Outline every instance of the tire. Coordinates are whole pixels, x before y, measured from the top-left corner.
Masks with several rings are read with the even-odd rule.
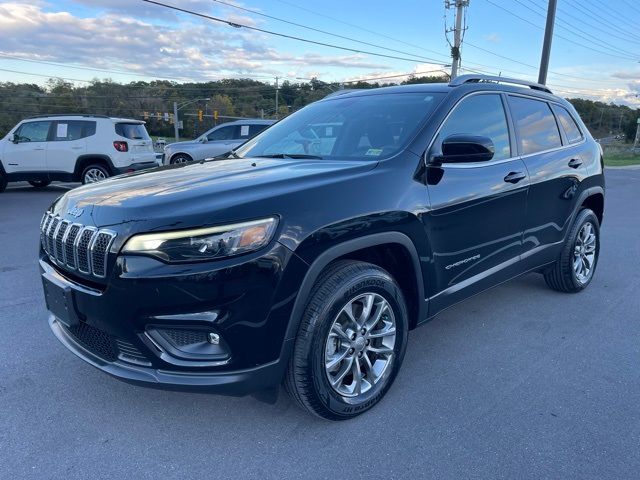
[[[352,261],[340,261],[326,268],[314,285],[295,340],[294,350],[285,376],[284,385],[291,397],[304,409],[317,416],[331,420],[345,420],[358,416],[371,408],[381,400],[391,386],[402,364],[407,344],[408,322],[407,308],[400,288],[391,275],[381,268],[368,263]],[[350,307],[356,319],[366,319],[362,312],[369,299],[371,317],[363,324],[371,329],[365,333],[354,333],[355,325],[344,310]],[[360,394],[354,372],[361,371]],[[335,387],[331,385],[330,378],[337,383]],[[391,327],[394,323],[396,328],[393,334]],[[338,330],[347,335],[337,335]],[[344,359],[335,364],[340,357]]]
[[[51,184],[51,181],[37,180],[27,182],[35,188],[44,188]]]
[[[170,165],[187,163],[193,161],[192,157],[188,156],[190,155],[180,153],[175,155],[171,158],[170,163]]]
[[[598,219],[592,210],[585,208],[579,212],[570,230],[558,260],[544,273],[545,281],[550,288],[557,291],[568,293],[576,293],[586,288],[592,281],[598,261],[600,246],[600,227]],[[593,240],[585,241],[587,231]],[[588,265],[589,274],[584,274]]]
[[[5,176],[0,171],[0,193],[4,192],[7,186],[8,181],[7,180]]]
[[[85,168],[82,172],[81,177],[82,184],[86,184],[95,183],[103,180],[111,176],[109,170],[104,166],[100,164],[91,164]]]

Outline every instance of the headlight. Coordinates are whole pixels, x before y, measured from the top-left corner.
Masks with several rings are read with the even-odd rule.
[[[277,217],[269,218],[228,225],[197,229],[136,235],[129,239],[123,248],[123,252],[128,253],[151,255],[170,262],[184,262],[202,260],[209,260],[229,257],[257,250],[268,244],[272,238],[277,226]]]

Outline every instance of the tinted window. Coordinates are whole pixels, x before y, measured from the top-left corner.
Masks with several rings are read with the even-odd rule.
[[[57,121],[54,130],[53,137],[54,141],[71,141],[81,139],[95,134],[96,126],[96,122],[90,121],[79,121],[74,120],[70,121]]]
[[[35,122],[28,122],[23,124],[16,133],[19,137],[19,142],[46,142],[51,123],[50,121],[37,121]]]
[[[222,127],[215,130],[207,135],[208,142],[209,141],[231,140],[237,137],[235,137],[236,126],[228,126],[226,127]]]
[[[546,102],[522,97],[509,97],[510,106],[513,118],[519,137],[519,146],[523,155],[534,153],[559,147],[561,146],[561,139],[557,124],[549,106]]]
[[[575,143],[581,141],[583,137],[581,132],[576,122],[570,113],[563,107],[557,105],[553,105],[553,109],[558,119],[567,139],[569,143]]]
[[[376,160],[394,155],[403,148],[442,99],[443,94],[423,92],[421,93],[371,94],[352,97],[338,97],[314,103],[292,114],[270,127],[235,151],[241,157],[258,157],[264,155],[311,155],[326,158],[355,158]]]
[[[269,125],[250,125],[249,128],[249,136],[252,137],[256,135],[266,129]]]
[[[446,121],[441,130],[436,143],[440,145],[448,136],[456,134],[466,134],[484,136],[489,138],[493,141],[495,149],[494,160],[505,159],[511,157],[511,152],[507,122],[503,104],[500,96],[493,94],[483,94],[472,96],[463,100],[455,109]]]
[[[117,123],[115,126],[115,132],[120,136],[133,140],[146,140],[150,139],[145,127],[144,124],[132,123]]]

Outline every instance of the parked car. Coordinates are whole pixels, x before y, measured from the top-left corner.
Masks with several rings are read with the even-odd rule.
[[[34,117],[21,121],[0,141],[0,192],[6,188],[7,182],[20,181],[27,181],[35,187],[45,187],[53,181],[92,183],[120,173],[136,171],[158,166],[159,159],[153,148],[152,142],[142,121],[94,115],[53,115]]]
[[[570,103],[540,85],[500,77],[462,76],[447,84],[409,85],[351,92],[318,101],[287,117],[229,154],[231,160],[191,163],[142,175],[135,174],[68,192],[53,204],[42,220],[40,262],[50,326],[57,338],[74,354],[103,371],[127,382],[160,388],[241,395],[252,393],[271,400],[281,382],[297,403],[311,413],[332,420],[345,420],[369,410],[385,396],[401,368],[409,332],[455,303],[527,272],[541,272],[550,288],[562,292],[582,292],[592,281],[598,260],[605,195],[602,152]],[[513,298],[513,309],[521,308],[522,298]],[[322,135],[323,142],[306,142]]]
[[[273,124],[276,120],[246,119],[221,124],[209,130],[195,140],[178,142],[167,145],[164,149],[164,164],[177,164],[211,158],[223,154],[235,148]]]

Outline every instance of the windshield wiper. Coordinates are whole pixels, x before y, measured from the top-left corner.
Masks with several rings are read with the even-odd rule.
[[[298,154],[294,154],[279,153],[275,154],[260,155],[256,157],[263,158],[279,158],[286,159],[284,158],[299,159],[323,159],[323,157],[318,155]]]
[[[233,158],[241,158],[236,154],[234,150],[231,150],[231,151],[212,157],[212,160],[217,160]]]

